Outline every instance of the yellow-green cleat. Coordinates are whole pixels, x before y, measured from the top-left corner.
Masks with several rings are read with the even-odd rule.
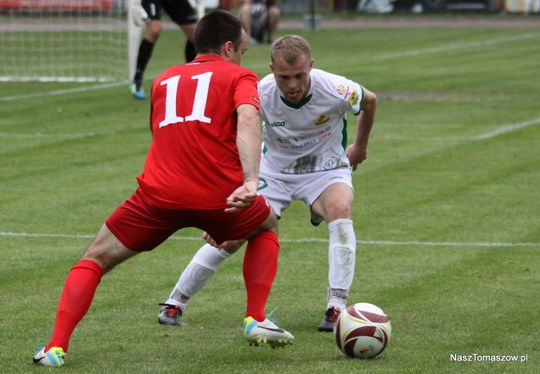
[[[47,351],[45,353],[45,347],[36,352],[33,357],[33,362],[38,365],[50,367],[61,367],[64,365],[64,361],[65,353],[61,347],[52,347]]]

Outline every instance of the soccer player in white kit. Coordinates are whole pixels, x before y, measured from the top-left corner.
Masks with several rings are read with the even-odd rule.
[[[263,122],[263,136],[264,144],[260,170],[260,193],[265,197],[278,217],[287,208],[292,200],[302,200],[310,207],[312,224],[317,225],[324,221],[328,223],[329,237],[328,259],[329,263],[327,306],[324,317],[318,328],[321,331],[333,331],[334,323],[341,310],[345,308],[355,269],[356,238],[352,220],[353,189],[352,182],[352,173],[367,156],[368,141],[373,126],[377,103],[377,96],[359,84],[344,77],[313,68],[314,62],[308,42],[300,36],[288,35],[278,39],[271,45],[271,73],[260,81],[261,115]],[[206,236],[207,242],[197,253],[181,275],[169,298],[160,310],[158,321],[162,324],[181,325],[180,317],[187,307],[187,301],[199,291],[220,266],[222,262],[241,246],[242,240],[223,243],[220,248],[214,248],[212,238]],[[347,147],[347,112],[357,114],[357,128],[352,144]]]

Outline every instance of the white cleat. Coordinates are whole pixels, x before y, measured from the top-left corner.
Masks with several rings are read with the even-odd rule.
[[[289,344],[292,344],[294,340],[294,336],[286,330],[280,328],[268,319],[261,322],[256,321],[253,317],[246,317],[243,322],[244,334],[250,345],[258,346],[260,344],[269,344],[272,348],[283,347]]]

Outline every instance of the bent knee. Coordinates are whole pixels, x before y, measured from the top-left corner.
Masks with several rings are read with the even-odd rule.
[[[159,37],[161,33],[162,27],[161,22],[150,22],[147,29],[146,38],[148,40],[151,42],[156,42]]]
[[[340,201],[333,204],[331,208],[329,210],[329,222],[334,220],[336,219],[351,218],[351,207],[349,203],[343,202]]]
[[[96,238],[95,239],[82,256],[81,260],[89,260],[95,262],[102,268],[105,273],[115,267],[116,265],[138,253],[127,248],[113,235],[106,225],[103,225]]]

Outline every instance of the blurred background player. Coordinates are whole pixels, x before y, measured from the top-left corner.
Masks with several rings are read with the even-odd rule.
[[[143,172],[137,177],[139,188],[111,214],[81,258],[72,268],[67,277],[58,306],[52,337],[47,345],[35,353],[33,361],[40,366],[62,367],[72,333],[89,309],[102,276],[124,261],[144,251],[150,251],[158,246],[178,230],[187,227],[197,227],[211,234],[219,242],[245,237],[249,237],[243,274],[247,293],[247,302],[244,323],[244,337],[252,344],[267,343],[273,347],[291,344],[295,337],[266,318],[265,307],[277,269],[279,246],[277,234],[277,218],[261,195],[257,195],[261,143],[259,117],[260,102],[257,90],[258,79],[255,73],[240,66],[242,57],[248,46],[248,37],[237,17],[226,11],[215,11],[202,18],[195,32],[198,56],[192,63],[174,66],[164,71],[154,80],[151,93],[151,119],[152,140],[146,159]]]
[[[272,43],[277,29],[280,16],[280,10],[277,5],[277,0],[242,0],[239,13],[239,16],[246,30],[251,37],[251,42],[254,43],[264,43],[262,42]]]
[[[335,321],[347,304],[348,296],[354,275],[356,258],[356,238],[352,220],[353,193],[352,172],[366,159],[369,137],[373,126],[377,103],[376,95],[359,84],[344,77],[313,68],[314,62],[308,42],[300,36],[290,35],[279,38],[272,44],[270,69],[272,73],[261,80],[259,86],[264,147],[260,173],[263,183],[258,190],[267,200],[278,217],[288,206],[292,200],[302,200],[309,206],[311,213],[311,223],[317,226],[324,220],[328,224],[329,238],[328,256],[329,266],[326,310],[318,330],[332,332]],[[215,248],[216,242],[206,236],[208,242],[196,254],[181,275],[169,298],[159,312],[158,321],[163,324],[179,325],[189,299],[202,289],[205,283],[218,269],[223,261],[241,246],[242,241],[222,243],[219,249]],[[347,147],[347,112],[358,115],[355,136],[351,145]]]
[[[150,61],[154,47],[161,34],[162,26],[162,10],[168,14],[173,22],[177,24],[183,31],[186,37],[185,52],[185,58],[186,62],[192,61],[195,57],[195,49],[193,41],[193,36],[197,20],[197,11],[194,0],[193,4],[187,0],[132,0],[132,8],[133,22],[139,26],[145,26],[145,34],[140,44],[136,62],[136,68],[133,80],[130,85],[130,89],[135,99],[144,100],[146,97],[143,87],[143,76],[148,63]]]

